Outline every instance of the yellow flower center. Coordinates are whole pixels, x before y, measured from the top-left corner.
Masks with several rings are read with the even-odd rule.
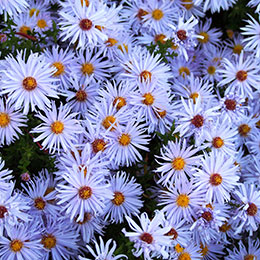
[[[37,8],[32,8],[31,10],[30,8],[29,15],[31,18],[35,13],[36,11],[36,18],[39,14],[40,10],[36,9]]]
[[[185,194],[181,194],[177,197],[176,202],[177,206],[182,207],[186,207],[184,208],[188,207],[189,203],[189,201],[190,201],[188,196]]]
[[[179,171],[184,169],[186,163],[185,162],[183,158],[181,157],[177,157],[173,159],[172,164],[172,168],[175,170]]]
[[[92,190],[91,188],[87,186],[84,186],[80,188],[78,192],[79,197],[84,200],[89,199],[92,195]]]
[[[207,43],[209,40],[209,34],[206,32],[200,32],[199,35],[205,37],[202,39],[198,38],[198,41],[203,44]]]
[[[164,15],[164,13],[159,9],[155,9],[154,11],[153,9],[152,15],[153,19],[157,20],[157,21],[161,20]]]
[[[105,42],[107,46],[111,47],[115,45],[118,41],[116,39],[112,38],[107,38],[109,39]]]
[[[221,148],[224,144],[224,143],[223,139],[219,137],[215,137],[214,139],[213,137],[212,144],[214,148]]]
[[[0,127],[3,128],[7,127],[8,126],[10,122],[10,118],[8,114],[3,112],[0,112]]]
[[[163,34],[157,34],[159,35],[155,35],[154,39],[155,43],[161,42],[159,43],[165,44],[166,40],[166,36]]]
[[[191,260],[190,254],[186,252],[184,252],[180,254],[178,258],[178,260]]]
[[[205,257],[208,252],[208,247],[205,245],[204,247],[202,243],[200,243],[200,250],[201,248],[200,252],[203,257]]]
[[[56,134],[61,134],[63,132],[64,128],[64,124],[60,121],[56,121],[52,123],[51,126],[51,131]]]
[[[141,72],[139,76],[140,76],[140,81],[142,82],[147,81],[151,81],[152,73],[146,70],[145,70]]]
[[[241,70],[237,72],[236,75],[237,80],[241,82],[245,81],[247,78],[247,72],[243,70]]]
[[[43,235],[41,242],[45,248],[50,250],[51,249],[55,247],[56,245],[56,237],[54,235],[50,234],[45,234],[47,235]]]
[[[123,193],[119,192],[114,192],[114,200],[113,198],[112,203],[116,205],[117,206],[119,206],[123,204],[125,200],[125,195],[124,197]]]
[[[63,64],[60,62],[55,62],[51,65],[53,66],[58,70],[54,73],[53,74],[54,77],[57,77],[61,75],[65,72],[65,68]]]
[[[230,230],[231,226],[231,224],[230,226],[226,220],[225,223],[220,226],[219,229],[220,232],[228,232],[226,231]]]
[[[221,175],[217,173],[212,173],[214,174],[211,174],[209,182],[212,184],[210,185],[216,186],[220,185],[222,182],[222,177]]]
[[[22,241],[17,239],[15,239],[10,242],[10,247],[13,252],[16,252],[14,253],[20,252],[23,247],[24,246]]]
[[[214,66],[209,66],[207,70],[207,71],[210,75],[214,75],[216,70],[216,67]]]
[[[28,34],[29,31],[30,33],[31,29],[31,28],[25,25],[24,25],[19,28],[19,32],[24,34]]]
[[[24,89],[28,91],[32,91],[33,90],[37,87],[37,83],[35,78],[29,76],[29,77],[24,78],[23,82],[22,83]]]
[[[83,74],[84,75],[88,75],[86,74],[91,75],[94,71],[94,66],[90,63],[86,63],[82,65],[81,70]]]
[[[190,10],[193,6],[193,1],[191,0],[182,0],[182,6],[183,6],[187,9],[185,10]]]
[[[116,109],[118,110],[124,106],[126,105],[126,99],[122,97],[116,97],[113,102],[114,107],[117,103]]]
[[[158,119],[164,118],[165,117],[167,113],[166,110],[159,110],[161,111],[156,111],[155,114]]]
[[[184,248],[181,247],[179,243],[175,246],[175,250],[178,254],[182,252],[183,252]]]
[[[250,126],[246,124],[243,124],[239,126],[238,129],[239,134],[244,137],[247,137],[249,132],[251,131],[251,127]]]
[[[76,100],[80,102],[85,102],[87,99],[87,95],[86,91],[85,91],[81,89],[77,91],[76,94]]]
[[[172,229],[167,233],[164,235],[168,236],[172,236],[172,240],[173,240],[177,239],[178,235],[178,233],[174,228],[170,228]]]
[[[194,104],[196,104],[196,100],[199,96],[200,95],[196,92],[190,94],[190,98],[192,99]]]
[[[46,202],[42,199],[44,198],[39,197],[35,199],[34,202],[34,206],[39,210],[43,210],[45,208],[46,204]]]
[[[122,45],[118,45],[118,49],[122,51],[121,52],[125,53],[124,52],[125,50],[127,54],[128,52],[128,45],[127,45],[123,43]]]
[[[152,94],[151,93],[147,93],[143,95],[144,100],[143,101],[144,104],[148,106],[153,104],[154,102],[154,98]]]
[[[190,75],[190,71],[188,67],[183,67],[183,66],[179,68],[179,74],[181,77],[182,75],[184,79],[186,74],[187,75],[189,76]]]
[[[234,34],[234,31],[230,29],[228,29],[226,30],[227,36],[231,39],[232,39]]]
[[[47,22],[43,19],[39,19],[37,22],[37,26],[42,29],[46,27],[47,26]]]
[[[108,129],[113,123],[114,125],[115,126],[117,126],[116,122],[115,124],[116,118],[114,116],[110,115],[111,116],[107,116],[102,122],[103,127],[106,129]],[[111,131],[115,130],[115,127],[114,127],[113,127],[109,130]]]
[[[243,46],[239,44],[238,44],[234,46],[233,49],[233,53],[238,54],[240,54],[243,49]]]
[[[126,146],[130,144],[131,142],[131,138],[129,134],[122,134],[118,139],[119,144],[123,146]]]
[[[254,255],[250,254],[248,256],[247,254],[244,258],[244,260],[255,260],[258,258]]]
[[[102,139],[95,139],[93,143],[92,144],[92,148],[95,154],[96,153],[100,151],[104,151],[105,150],[106,142]]]

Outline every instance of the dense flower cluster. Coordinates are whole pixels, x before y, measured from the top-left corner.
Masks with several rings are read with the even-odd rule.
[[[11,28],[20,40],[37,41],[37,37],[49,37],[45,33],[55,25],[58,29],[58,44],[47,38],[47,45],[39,42],[42,51],[37,53],[27,49],[13,51],[0,60],[0,147],[6,147],[17,141],[24,134],[29,134],[47,155],[55,160],[55,173],[43,168],[39,173],[21,173],[22,184],[19,190],[11,170],[5,168],[4,159],[0,160],[0,259],[19,260],[105,259],[110,260],[131,258],[127,252],[116,253],[116,236],[106,241],[103,237],[107,226],[119,224],[124,226],[120,234],[132,242],[132,252],[136,260],[141,254],[144,259],[203,260],[231,259],[255,260],[260,258],[260,242],[256,236],[260,221],[260,59],[259,21],[250,15],[239,33],[229,32],[229,39],[222,40],[222,31],[212,26],[211,14],[232,8],[237,0],[127,0],[119,2],[106,0],[41,0],[0,0],[0,13],[6,22],[12,20]],[[154,186],[145,189],[143,183],[139,183],[137,177],[149,174],[154,175]],[[156,162],[156,169],[144,169],[144,161],[148,155]],[[145,197],[156,202],[153,212],[145,212]],[[259,16],[260,1],[252,0],[247,3]],[[148,154],[154,141],[162,143],[156,154]],[[28,131],[24,131],[32,117],[36,124]],[[163,58],[159,50],[163,46],[168,46],[167,54]],[[129,169],[136,166],[141,170],[134,176]],[[1,42],[6,42],[8,35],[0,35]],[[163,144],[163,138],[170,134],[172,138]],[[155,45],[155,51],[151,52],[146,46]]]

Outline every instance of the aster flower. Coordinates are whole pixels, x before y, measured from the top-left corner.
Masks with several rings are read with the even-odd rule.
[[[227,249],[229,254],[227,257],[224,258],[227,260],[252,260],[256,259],[260,257],[260,246],[259,239],[256,239],[254,242],[249,236],[248,241],[248,246],[246,247],[244,243],[240,240],[238,244],[239,248],[235,247],[232,252],[230,249]]]
[[[175,180],[175,186],[172,185],[168,187],[168,190],[162,190],[159,201],[159,206],[164,205],[162,211],[166,213],[167,219],[170,219],[174,217],[177,222],[184,218],[187,222],[191,222],[196,215],[195,213],[199,206],[204,203],[204,192],[200,190],[194,188],[194,184],[192,181],[188,182],[189,181]]]
[[[11,105],[4,100],[0,98],[0,135],[1,137],[0,142],[0,146],[5,144],[8,145],[15,140],[19,138],[18,133],[22,134],[20,127],[26,127],[25,123],[27,120],[25,116],[18,110],[18,111],[15,110],[14,105]]]
[[[254,89],[258,89],[257,85],[259,84],[260,80],[259,72],[258,67],[258,62],[249,55],[245,60],[243,51],[240,56],[236,58],[235,62],[231,61],[226,58],[223,61],[224,69],[219,71],[225,77],[217,85],[222,86],[228,84],[225,93],[229,93],[231,92],[240,96],[252,98]]]
[[[75,218],[73,224],[75,226],[76,230],[76,232],[80,234],[84,242],[89,243],[94,237],[94,233],[98,233],[99,235],[103,235],[104,233],[102,229],[104,228],[106,224],[101,216],[96,216],[93,214],[89,212],[85,212],[83,221],[76,221],[77,217],[77,215]]]
[[[78,53],[78,57],[75,64],[72,64],[71,69],[72,71],[76,72],[81,84],[85,84],[87,78],[89,80],[94,80],[95,83],[104,80],[104,78],[109,77],[110,68],[111,66],[109,61],[105,60],[104,61],[102,50],[97,50],[97,48],[93,48],[89,47],[85,49],[88,51],[80,50]]]
[[[110,218],[113,222],[117,223],[119,222],[123,222],[123,216],[129,216],[129,217],[133,214],[137,214],[141,211],[138,210],[142,207],[143,203],[141,199],[142,190],[140,184],[136,183],[134,176],[130,179],[128,175],[124,172],[116,172],[118,173],[111,178],[111,191],[113,192],[114,198],[109,202],[108,202],[104,211],[105,220]]]
[[[61,105],[58,109],[58,112],[54,102],[52,102],[52,108],[45,111],[45,116],[40,113],[36,115],[44,122],[32,130],[32,133],[42,133],[38,137],[34,139],[34,143],[40,141],[44,139],[42,144],[43,148],[49,148],[50,153],[54,153],[56,150],[59,154],[61,146],[66,152],[72,145],[72,141],[76,141],[76,135],[82,132],[83,130],[78,120],[73,118],[78,114],[70,112],[70,107]]]
[[[194,243],[190,243],[182,252],[178,254],[177,259],[180,260],[189,259],[196,260],[200,260],[201,258],[201,256],[199,252],[199,247]]]
[[[5,192],[13,185],[10,183],[10,179],[11,180],[13,176],[11,175],[12,171],[12,170],[7,169],[3,169],[5,165],[5,161],[4,161],[1,156],[0,159],[0,192],[3,193],[1,192]]]
[[[237,131],[235,128],[231,128],[229,120],[226,118],[222,120],[222,123],[219,118],[216,121],[215,125],[210,131],[206,131],[205,133],[205,137],[206,143],[202,146],[206,147],[204,148],[209,147],[217,152],[223,153],[226,157],[234,157],[236,153],[236,148],[235,146]]]
[[[195,179],[195,187],[200,189],[205,190],[206,194],[207,201],[211,203],[214,202],[222,203],[222,204],[226,201],[230,201],[230,193],[238,184],[239,177],[237,173],[237,169],[238,167],[234,165],[234,159],[231,157],[226,157],[221,153],[217,153],[214,149],[208,156],[205,152],[203,159],[202,157],[201,164],[202,168],[197,168],[197,171],[193,175]]]
[[[158,183],[162,183],[165,187],[165,185],[174,183],[176,179],[188,180],[187,176],[191,177],[194,170],[194,166],[199,164],[201,156],[197,156],[195,155],[198,149],[191,149],[194,147],[192,146],[187,147],[187,142],[185,138],[178,140],[174,141],[176,142],[170,141],[168,142],[167,146],[163,146],[161,150],[161,156],[155,156],[158,158],[164,160],[164,162],[158,162],[161,166],[155,170],[157,173],[161,173],[162,177],[158,181]]]
[[[195,137],[195,145],[198,146],[205,140],[205,131],[211,128],[211,123],[213,119],[219,113],[215,111],[219,108],[217,106],[208,108],[208,104],[202,105],[200,97],[199,96],[195,104],[194,104],[192,100],[188,100],[187,104],[182,98],[181,100],[183,105],[179,107],[176,113],[179,119],[176,123],[178,124],[174,132],[175,133],[180,132],[180,137],[188,137],[194,135]],[[184,112],[183,110],[184,107]]]
[[[217,242],[220,235],[218,234],[220,233],[219,228],[224,224],[228,217],[228,213],[230,210],[230,206],[223,204],[213,203],[215,204],[209,204],[200,206],[200,207],[196,213],[197,216],[194,221],[190,229],[192,232],[193,239],[195,240],[197,244],[201,244],[200,243],[204,246],[210,243]]]
[[[87,79],[85,80],[84,84],[80,84],[79,80],[76,78],[70,78],[69,82],[70,86],[72,89],[66,91],[67,97],[66,101],[67,101],[73,112],[76,112],[83,115],[90,108],[96,100],[97,96],[98,96],[97,91],[99,87],[99,83],[93,83],[91,80]]]
[[[52,190],[47,190],[48,188],[48,184],[49,180],[39,179],[35,179],[26,183],[26,185],[22,184],[23,189],[26,191],[27,195],[25,198],[27,201],[28,205],[30,208],[29,212],[33,215],[41,216],[43,215],[50,214],[54,216],[58,215],[59,208],[55,205],[56,193],[57,193],[55,190],[51,191]]]
[[[217,260],[221,258],[226,253],[222,251],[225,249],[224,245],[216,243],[211,243],[204,245],[201,242],[200,247],[200,253],[203,258],[203,260]]]
[[[61,37],[63,41],[70,39],[70,44],[74,44],[77,42],[77,48],[83,48],[87,46],[87,44],[93,44],[94,46],[100,41],[106,41],[108,37],[96,26],[102,27],[106,27],[107,20],[106,15],[106,11],[104,6],[99,5],[95,5],[91,3],[87,7],[86,5],[82,5],[80,0],[76,0],[73,4],[71,2],[70,7],[71,7],[70,12],[63,8],[59,13],[61,18],[59,23],[61,31],[60,37]]]
[[[21,223],[17,225],[7,225],[6,230],[6,235],[0,237],[0,255],[1,259],[18,260],[25,260],[33,258],[33,259],[38,260],[42,259],[42,246],[40,243],[39,235],[40,233],[39,227],[39,223],[35,222],[31,222],[27,224]]]
[[[251,153],[255,155],[257,157],[259,157],[260,155],[260,133],[259,131],[257,132],[252,133],[252,134],[249,140],[246,141],[246,145],[248,148],[250,152]]]
[[[173,8],[173,3],[171,2],[164,2],[150,1],[146,3],[146,7],[145,9],[147,13],[147,14],[143,15],[142,18],[144,22],[143,21],[143,26],[147,28],[150,30],[154,29],[157,32],[159,32],[166,28],[168,24],[173,20],[174,15],[173,15],[176,10],[177,9]]]
[[[27,1],[23,0],[10,0],[12,1],[6,0],[1,0],[0,13],[1,14],[5,13],[5,20],[7,17],[6,13],[12,17],[13,15],[14,17],[25,10],[28,6],[28,5]]]
[[[49,216],[47,217],[45,227],[41,231],[41,243],[44,249],[42,250],[43,260],[48,260],[50,257],[54,260],[63,260],[72,256],[77,252],[79,246],[78,245],[79,239],[75,229],[68,220],[64,220],[60,217],[54,218]]]
[[[111,239],[109,239],[104,245],[104,242],[101,236],[99,237],[100,241],[100,243],[99,245],[97,241],[94,241],[96,252],[95,254],[94,250],[88,245],[87,244],[87,248],[93,257],[95,257],[95,259],[100,259],[115,260],[125,258],[127,259],[128,257],[127,256],[122,254],[115,256],[114,257],[114,252],[116,249],[116,242]],[[91,260],[90,258],[86,258],[79,256],[79,259],[82,260]],[[113,242],[113,245],[111,249],[109,249],[111,242]]]
[[[27,115],[30,105],[32,111],[36,111],[36,106],[42,110],[46,110],[46,107],[51,107],[51,102],[48,97],[58,98],[56,90],[56,85],[53,84],[56,80],[51,77],[54,68],[50,68],[48,63],[46,63],[38,53],[31,53],[26,62],[25,59],[26,51],[22,52],[22,51],[17,54],[16,59],[10,54],[6,59],[6,66],[11,69],[4,70],[3,73],[4,75],[2,79],[2,89],[1,94],[8,94],[7,102],[11,104],[14,103],[14,107],[16,110],[23,107],[23,113]]]
[[[52,25],[52,19],[49,13],[47,12],[42,12],[37,15],[39,16],[34,16],[34,17],[36,21],[35,31],[41,33],[41,34],[46,31],[51,29]]]
[[[21,194],[22,193],[14,192],[14,184],[10,183],[8,188],[5,192],[1,192],[0,201],[0,237],[3,236],[4,230],[6,229],[7,225],[12,225],[10,226],[17,224],[19,220],[24,222],[28,222],[31,218],[27,211],[31,208],[26,204],[28,203],[23,197]]]
[[[126,237],[129,237],[130,241],[134,242],[134,246],[137,251],[133,251],[134,256],[138,257],[143,254],[145,260],[151,260],[151,257],[155,255],[163,257],[163,259],[168,259],[168,254],[164,248],[164,246],[170,245],[171,236],[166,236],[165,234],[170,231],[171,227],[162,227],[164,218],[163,212],[157,211],[156,210],[154,218],[151,221],[146,213],[142,213],[140,217],[137,216],[141,226],[140,228],[130,217],[126,216],[127,221],[130,227],[134,231],[128,232],[124,229],[122,231]]]
[[[241,183],[238,187],[233,193],[234,199],[235,197],[235,201],[236,205],[238,202],[239,206],[236,210],[235,210],[233,219],[234,221],[237,225],[236,232],[234,233],[239,233],[243,230],[249,231],[249,234],[252,235],[253,231],[256,231],[259,225],[260,221],[260,192],[258,188],[253,184],[243,184]]]
[[[219,41],[220,43],[220,38],[222,35],[222,34],[218,29],[212,28],[210,29],[212,21],[212,19],[207,19],[204,25],[199,25],[196,31],[197,35],[199,35],[204,37],[203,39],[199,38],[198,37],[198,41],[201,47],[205,50],[210,50],[213,44],[213,46],[218,44]]]
[[[140,49],[133,53],[131,59],[122,65],[125,71],[121,76],[122,77],[129,80],[133,84],[145,82],[153,82],[165,88],[168,86],[167,81],[170,76],[169,72],[170,68],[166,64],[161,62],[161,56],[157,54],[158,55],[152,55],[146,50],[140,50]]]
[[[179,53],[184,56],[187,61],[188,61],[188,55],[187,51],[194,48],[197,44],[197,42],[193,40],[195,39],[193,38],[199,38],[203,39],[203,36],[197,35],[195,34],[195,30],[194,26],[198,23],[198,20],[193,16],[191,16],[188,20],[184,22],[184,17],[179,16],[179,20],[177,26],[171,25],[170,26],[174,31],[173,37],[173,41],[176,46],[178,46],[178,53]]]
[[[251,20],[246,20],[246,21],[248,24],[244,27],[240,28],[242,31],[242,35],[248,36],[243,40],[243,43],[246,43],[245,48],[245,50],[252,51],[253,51],[256,57],[259,58],[260,56],[260,43],[258,35],[259,34],[260,26],[259,22],[255,20],[252,16],[248,14]]]
[[[109,189],[110,184],[105,180],[98,175],[94,175],[89,173],[84,174],[84,168],[72,173],[71,170],[64,172],[62,176],[67,183],[62,184],[58,184],[57,189],[58,193],[57,197],[60,199],[57,203],[58,205],[62,205],[62,209],[65,213],[69,215],[71,222],[77,216],[76,221],[84,221],[84,212],[89,212],[92,214],[102,213],[108,200],[114,199],[112,193]]]
[[[134,119],[129,119],[129,122],[124,126],[118,125],[114,131],[107,132],[106,136],[109,140],[109,142],[106,147],[107,147],[106,153],[109,159],[118,166],[129,166],[133,164],[133,163],[142,159],[140,152],[136,149],[140,149],[146,151],[150,151],[146,146],[150,142],[149,135],[145,134],[146,129],[143,124],[139,124]]]
[[[227,10],[233,5],[234,5],[237,0],[225,0],[215,1],[205,0],[203,10],[205,13],[207,10],[211,10],[211,13],[218,12],[220,12],[220,9]]]
[[[66,89],[68,88],[68,84],[71,71],[71,64],[73,63],[74,59],[74,53],[70,50],[68,48],[64,50],[54,45],[49,51],[47,48],[44,52],[44,57],[45,55],[46,62],[50,63],[53,68],[57,69],[53,72],[52,77],[60,79],[60,83],[59,85],[62,89]]]
[[[142,117],[148,126],[151,124],[158,124],[158,116],[163,116],[165,110],[167,110],[170,105],[170,100],[169,93],[165,89],[161,88],[153,82],[146,81],[138,84],[138,88],[134,91],[130,98],[130,103],[136,111],[136,116],[140,121]]]

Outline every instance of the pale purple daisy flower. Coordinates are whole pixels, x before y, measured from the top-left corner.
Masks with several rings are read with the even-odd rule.
[[[204,152],[204,158],[201,159],[201,168],[197,168],[195,173],[193,175],[195,179],[195,187],[201,189],[199,190],[205,191],[205,195],[209,203],[215,202],[222,203],[230,201],[230,194],[233,189],[238,185],[239,177],[237,172],[238,168],[234,163],[234,158],[230,157],[226,157],[223,153],[218,153],[214,150],[208,155]]]
[[[98,238],[100,239],[100,243],[98,245],[98,243],[95,239],[94,241],[96,252],[88,245],[87,244],[87,248],[88,250],[95,259],[118,260],[117,259],[121,260],[124,258],[128,258],[127,256],[123,254],[117,255],[115,257],[114,253],[116,249],[116,243],[114,240],[110,239],[105,244],[101,236]],[[79,256],[79,259],[82,260],[91,260],[94,258],[87,258]],[[112,248],[109,248],[112,241],[113,243],[113,244]]]
[[[103,178],[98,175],[92,174],[84,171],[84,167],[83,169],[72,172],[69,170],[64,172],[62,176],[66,182],[61,183],[57,185],[57,189],[58,193],[57,198],[59,198],[58,205],[61,205],[61,210],[70,216],[70,220],[74,220],[77,216],[76,221],[83,221],[85,212],[90,212],[91,214],[95,214],[102,213],[106,205],[107,201],[113,199],[113,195],[110,189],[109,190],[110,183]]]
[[[141,256],[143,254],[145,260],[151,260],[153,256],[159,256],[164,258],[162,259],[168,259],[169,255],[167,251],[165,250],[165,246],[170,245],[171,236],[164,235],[170,231],[171,227],[163,227],[164,217],[163,213],[160,211],[155,211],[155,215],[151,221],[146,212],[142,213],[140,217],[137,216],[139,221],[141,225],[140,228],[130,217],[126,216],[127,221],[130,227],[134,231],[128,232],[124,228],[122,231],[126,237],[129,237],[130,241],[134,242],[134,246],[137,251],[133,251],[134,256],[137,257]]]
[[[194,166],[198,166],[200,164],[200,160],[201,156],[195,155],[200,149],[193,149],[193,146],[187,146],[187,140],[184,138],[178,141],[176,140],[175,142],[171,141],[168,142],[167,146],[163,146],[161,149],[161,156],[156,156],[156,158],[164,160],[164,162],[157,161],[161,166],[156,169],[154,172],[161,173],[161,177],[158,181],[158,183],[162,183],[165,187],[165,185],[174,183],[176,179],[188,180],[186,176],[191,177],[194,171]]]
[[[19,110],[15,110],[14,105],[11,105],[4,100],[0,98],[0,137],[1,135],[0,142],[0,146],[3,145],[10,145],[11,142],[14,142],[14,140],[19,138],[18,134],[22,134],[20,127],[25,127],[27,119],[25,115],[22,114]]]
[[[57,86],[55,83],[58,81],[51,76],[55,69],[48,63],[44,60],[42,54],[40,57],[38,53],[30,53],[30,54],[27,60],[25,60],[26,51],[22,51],[17,53],[16,59],[12,55],[6,56],[6,66],[11,69],[5,69],[3,72],[2,85],[2,89],[1,94],[8,94],[7,103],[14,103],[14,107],[16,110],[23,107],[23,113],[27,114],[30,110],[35,111],[37,107],[42,110],[46,110],[46,107],[51,107],[51,102],[48,97],[58,98],[57,93]]]
[[[168,187],[168,190],[162,190],[159,201],[159,206],[163,205],[164,206],[162,210],[166,215],[168,220],[174,217],[177,222],[184,218],[188,222],[193,222],[193,218],[196,217],[196,211],[199,207],[199,206],[205,202],[205,193],[202,191],[194,188],[194,184],[192,181],[188,182],[189,181],[176,180],[174,186],[172,185]]]
[[[74,119],[77,113],[71,113],[70,107],[66,105],[64,106],[61,104],[57,111],[56,105],[52,101],[52,108],[45,111],[45,116],[40,113],[36,116],[40,118],[43,122],[43,123],[34,128],[31,132],[34,133],[41,133],[38,137],[33,140],[36,142],[43,140],[42,144],[43,148],[49,149],[50,153],[54,153],[57,151],[59,154],[61,147],[64,151],[68,151],[72,145],[73,140],[75,143],[76,141],[77,134],[83,133],[83,129],[78,120]]]
[[[111,188],[110,188],[113,193],[114,197],[111,201],[108,202],[104,211],[105,220],[110,219],[115,223],[122,222],[124,216],[129,216],[129,217],[133,214],[139,214],[139,210],[143,205],[143,201],[142,203],[141,198],[142,192],[141,185],[137,183],[134,177],[130,179],[128,175],[124,172],[117,172],[111,179],[110,184],[111,182]]]

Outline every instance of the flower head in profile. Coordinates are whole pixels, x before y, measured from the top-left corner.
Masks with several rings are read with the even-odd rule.
[[[88,250],[95,259],[99,259],[114,260],[126,258],[127,260],[127,256],[122,254],[118,255],[115,256],[114,253],[116,249],[116,242],[110,238],[105,244],[101,236],[98,238],[100,239],[100,243],[98,243],[95,239],[94,241],[96,252],[95,252],[91,246],[87,245],[87,248]],[[80,256],[79,255],[79,259],[82,260],[91,260],[94,258],[87,258]],[[109,248],[112,241],[113,243],[113,244],[112,248]]]

